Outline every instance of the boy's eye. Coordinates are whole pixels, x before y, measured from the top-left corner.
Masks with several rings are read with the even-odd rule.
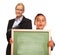
[[[38,22],[42,22],[40,21],[44,22],[46,20],[37,20]]]

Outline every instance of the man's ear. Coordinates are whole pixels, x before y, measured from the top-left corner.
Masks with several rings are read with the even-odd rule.
[[[23,12],[21,13],[24,13],[24,9]]]
[[[24,11],[23,12],[24,14]]]

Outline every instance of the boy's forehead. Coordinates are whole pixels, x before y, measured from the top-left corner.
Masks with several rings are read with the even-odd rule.
[[[36,19],[45,19],[46,20],[45,16],[39,15],[41,16],[37,16]]]

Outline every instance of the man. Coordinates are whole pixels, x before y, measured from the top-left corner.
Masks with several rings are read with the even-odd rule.
[[[24,8],[25,10],[23,3],[18,3],[15,8],[16,18],[9,20],[7,30],[7,34],[6,32],[8,44],[6,52],[6,55],[11,55],[11,45],[10,41],[11,37],[11,29],[32,29],[32,24],[30,19],[25,18],[22,14],[24,13]]]

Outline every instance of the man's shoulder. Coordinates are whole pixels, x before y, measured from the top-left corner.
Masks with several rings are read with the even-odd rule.
[[[10,21],[14,21],[16,19],[14,18],[12,19],[8,20]]]
[[[11,19],[7,22],[14,22],[15,20],[15,18]]]
[[[25,17],[22,18],[27,21],[31,21],[31,20]]]
[[[16,20],[14,18],[9,20],[8,19],[8,23],[12,23]]]

